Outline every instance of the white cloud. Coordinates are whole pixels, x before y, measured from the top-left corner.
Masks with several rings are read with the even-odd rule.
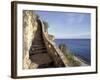
[[[91,36],[89,32],[85,32],[87,33],[81,33],[77,34],[67,33],[63,35],[54,36],[57,38],[90,38],[90,36]]]
[[[75,23],[79,23],[83,21],[83,20],[86,15],[84,14],[79,13],[81,14],[79,14],[77,13],[73,15],[73,13],[69,13],[71,14],[67,14],[67,19],[66,19],[68,23],[72,23],[71,24],[75,22]]]

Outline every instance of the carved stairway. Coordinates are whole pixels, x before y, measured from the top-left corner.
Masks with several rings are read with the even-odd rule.
[[[42,28],[38,23],[38,27],[37,30],[35,34],[35,37],[33,41],[30,49],[29,54],[30,57],[28,57],[32,60],[31,61],[36,63],[37,65],[38,63],[38,68],[44,68],[51,67],[55,67],[53,60],[51,58],[48,53],[43,39],[42,32]]]

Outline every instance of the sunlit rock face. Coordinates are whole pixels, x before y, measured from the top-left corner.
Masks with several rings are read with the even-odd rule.
[[[55,39],[55,37],[53,36],[54,35],[48,34],[49,40],[54,41]]]
[[[28,69],[33,66],[30,66],[34,64],[30,62],[32,61],[29,59],[29,50],[32,43],[32,41],[34,38],[35,33],[37,29],[37,25],[38,25],[36,20],[36,16],[34,12],[30,10],[24,10],[23,13],[23,69]],[[37,64],[34,63],[36,68]]]

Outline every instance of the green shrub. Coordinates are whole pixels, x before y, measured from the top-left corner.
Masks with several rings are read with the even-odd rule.
[[[74,59],[73,66],[80,66],[80,62],[75,60]]]
[[[66,56],[69,62],[69,65],[72,66],[80,66],[80,62],[74,59],[74,55],[73,54],[69,54]]]

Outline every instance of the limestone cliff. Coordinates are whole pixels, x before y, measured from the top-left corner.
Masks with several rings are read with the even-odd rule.
[[[33,11],[29,10],[24,10],[23,13],[23,69],[27,69],[31,67],[32,67],[33,64],[35,65],[33,66],[38,66],[34,63],[32,63],[30,59],[29,58],[29,51],[32,41],[34,38],[35,33],[37,29],[37,25],[38,25],[36,20],[37,16],[36,15]],[[34,14],[33,15],[33,13],[34,13]]]

